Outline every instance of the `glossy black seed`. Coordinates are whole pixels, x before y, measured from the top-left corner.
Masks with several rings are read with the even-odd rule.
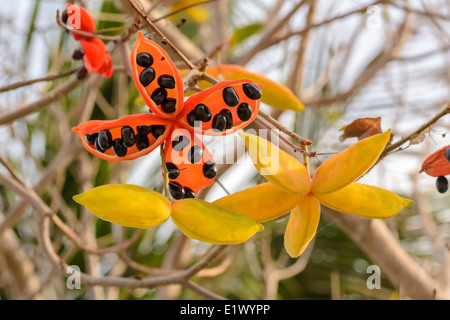
[[[102,148],[101,147],[99,144],[99,139],[97,138],[94,143],[96,149],[101,152],[104,153],[106,150]]]
[[[212,128],[219,131],[224,131],[227,125],[227,121],[224,115],[223,115],[219,113],[213,119],[212,124]]]
[[[261,90],[256,84],[250,83],[246,83],[244,84],[243,85],[243,90],[245,95],[249,98],[253,100],[255,100],[260,99],[262,95],[262,91]]]
[[[439,193],[444,193],[448,190],[449,184],[449,183],[446,177],[445,176],[441,176],[437,178],[436,183],[436,187]]]
[[[124,145],[124,141],[121,139],[115,139],[113,142],[112,149],[113,147],[113,151],[117,157],[124,157],[127,153],[127,147]]]
[[[79,60],[83,58],[84,54],[84,53],[81,49],[77,49],[73,51],[72,55],[72,59],[77,60]]]
[[[199,145],[195,145],[189,150],[188,157],[188,161],[193,164],[198,163],[202,158],[203,154],[203,150]]]
[[[151,132],[153,136],[157,139],[162,135],[164,134],[165,130],[165,126],[163,125],[152,125],[151,128]]]
[[[189,112],[187,116],[187,120],[188,124],[192,127],[195,127],[200,125],[200,122],[196,115],[195,110],[194,110],[190,112]]]
[[[171,89],[175,88],[175,81],[174,77],[165,74],[160,76],[157,81],[159,86],[163,88]]]
[[[216,176],[217,172],[217,167],[215,162],[210,160],[209,160],[205,162],[202,169],[203,173],[204,176],[209,179],[213,179]]]
[[[175,137],[172,141],[172,148],[176,151],[180,151],[190,144],[190,140],[187,136],[183,135],[182,135]]]
[[[445,152],[445,156],[446,158],[450,163],[450,148],[447,148]]]
[[[195,198],[195,194],[192,189],[188,188],[189,187],[184,187],[184,189],[185,193],[184,198]]]
[[[143,135],[139,134],[136,137],[136,148],[137,146],[138,150],[142,150],[149,147],[150,144],[147,135]]]
[[[68,15],[67,10],[64,10],[61,15],[61,19],[64,24],[66,24],[68,20]]]
[[[177,200],[184,198],[185,194],[185,190],[184,189],[178,182],[170,181],[169,184],[169,191],[172,197]]]
[[[250,106],[246,103],[243,103],[239,105],[237,109],[237,113],[240,120],[245,121],[249,120],[251,118],[252,114],[252,110]]]
[[[127,126],[123,126],[121,130],[121,133],[123,144],[126,147],[131,147],[135,144],[136,140],[135,132],[134,131],[131,127]]]
[[[203,104],[200,104],[196,106],[194,110],[195,111],[195,115],[197,119],[203,122],[207,122],[210,121],[212,116],[211,112],[207,106]]]
[[[167,162],[166,165],[168,171],[168,175],[169,179],[175,179],[179,176],[180,172],[176,165],[170,162]]]
[[[166,101],[167,95],[167,91],[163,88],[158,88],[154,90],[151,96],[151,99],[156,103],[154,104],[159,105]]]
[[[140,52],[136,57],[136,63],[140,66],[145,68],[150,67],[153,63],[154,62],[153,57],[149,54],[144,52]]]
[[[176,100],[172,98],[168,98],[161,104],[161,108],[164,112],[168,113],[172,113],[176,111]]]
[[[152,128],[152,126],[147,126],[143,125],[145,126],[137,126],[137,130],[138,134],[147,135],[151,132]]]
[[[147,86],[154,80],[155,76],[155,72],[153,68],[149,67],[146,67],[141,73],[139,79],[140,83],[145,87]]]
[[[235,90],[231,87],[226,87],[223,91],[222,93],[223,97],[224,100],[227,105],[232,107],[238,105],[239,101],[238,95],[237,94]]]
[[[100,131],[97,139],[98,141],[98,145],[104,150],[105,150],[109,149],[112,145],[112,137],[111,133],[107,130],[104,130]]]
[[[88,144],[93,145],[95,144],[95,141],[98,135],[98,133],[95,133],[91,134],[86,134],[85,136],[85,140]]]
[[[220,115],[221,114],[225,117],[226,121],[226,127],[224,128],[228,129],[232,128],[233,124],[232,114],[231,111],[227,110],[228,109],[224,109],[220,111]]]

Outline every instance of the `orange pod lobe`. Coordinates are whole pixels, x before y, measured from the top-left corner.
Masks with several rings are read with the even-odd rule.
[[[242,79],[238,80],[222,81],[212,87],[191,96],[186,100],[183,111],[178,118],[179,123],[186,128],[195,132],[211,135],[225,135],[230,134],[246,126],[252,122],[258,114],[260,103],[262,85],[259,85],[248,79]]]
[[[111,161],[132,160],[149,153],[161,144],[169,135],[171,126],[170,122],[151,114],[138,114],[124,117],[120,119],[107,121],[93,120],[83,123],[71,130],[79,135],[85,148],[91,153],[100,158]]]
[[[193,198],[200,189],[207,187],[212,184],[217,172],[215,161],[210,153],[203,144],[201,140],[190,131],[184,128],[176,126],[172,131],[165,146],[164,153],[169,179],[169,191],[174,199]]]
[[[135,85],[149,108],[158,115],[165,118],[174,118],[180,112],[183,107],[184,98],[182,81],[177,69],[170,57],[159,45],[145,37],[142,32],[138,32],[138,37],[133,47],[130,59]]]

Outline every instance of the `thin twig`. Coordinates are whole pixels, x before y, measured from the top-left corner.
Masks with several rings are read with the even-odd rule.
[[[54,75],[47,76],[29,80],[22,81],[5,86],[0,88],[0,93],[12,90],[18,89],[18,88],[26,86],[40,82],[48,81],[52,81],[66,77],[75,73],[80,68],[76,68],[66,72]]]
[[[395,149],[399,148],[405,143],[409,141],[415,136],[422,133],[439,120],[439,119],[448,114],[450,114],[450,103],[448,104],[447,104],[445,108],[437,114],[431,119],[429,121],[422,125],[412,133],[404,137],[398,141],[392,144],[387,146],[384,150],[380,158],[384,157],[395,150]]]
[[[93,33],[80,30],[76,29],[73,28],[64,23],[61,19],[60,12],[61,11],[57,10],[56,19],[58,25],[64,29],[70,32],[78,34],[83,36],[92,38],[96,38],[107,41],[116,41],[120,40],[121,36],[109,36]]]
[[[286,134],[296,141],[301,145],[311,145],[312,141],[308,139],[304,138],[292,131],[287,128],[280,123],[268,114],[261,110],[259,110],[258,116],[261,117],[269,122],[269,123],[282,132]]]
[[[185,63],[188,67],[190,69],[194,69],[195,65],[191,63],[187,57],[168,39],[165,36],[156,26],[152,21],[147,15],[147,14],[140,9],[136,4],[134,0],[128,0],[128,1],[133,8],[146,22],[161,38],[165,40],[167,44]]]

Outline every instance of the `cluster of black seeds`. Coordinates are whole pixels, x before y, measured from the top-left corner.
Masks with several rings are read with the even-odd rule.
[[[175,181],[169,181],[169,190],[171,195],[174,199],[178,200],[186,198],[195,198],[195,193],[189,187],[184,187],[179,183]],[[217,167],[214,161],[208,160],[203,164],[202,171],[204,176],[208,179],[214,179],[217,173]],[[168,173],[169,180],[174,180],[178,178],[180,174],[180,170],[174,163],[168,162],[166,165]],[[200,146],[195,146],[191,148],[191,152],[194,147],[198,147]]]
[[[159,87],[154,90],[150,96],[153,101],[156,105],[160,106],[163,111],[167,113],[172,113],[176,111],[176,100],[172,98],[168,98],[167,89],[175,89],[175,80],[173,76],[164,74],[159,76],[157,80]],[[155,70],[151,66],[153,65],[154,59],[150,54],[145,52],[140,52],[136,57],[136,63],[140,66],[144,68],[140,74],[139,79],[140,83],[145,87],[151,84],[154,80],[156,76]]]
[[[129,126],[125,126],[121,128],[121,138],[112,139],[111,131],[107,130],[103,130],[97,133],[89,134],[85,134],[85,139],[88,144],[95,147],[99,151],[103,153],[111,148],[116,156],[121,157],[126,156],[128,149],[135,145],[139,151],[148,148],[150,145],[148,134],[152,134],[156,139],[165,132],[165,127],[162,125],[155,125],[145,126],[136,126],[136,132]]]
[[[448,190],[449,186],[449,184],[448,180],[445,176],[441,176],[437,178],[436,183],[436,187],[439,193],[444,193]],[[445,152],[445,157],[450,163],[450,148],[447,148]]]
[[[204,104],[198,104],[191,112],[187,114],[187,121],[191,127],[197,126],[202,122],[208,122],[212,120],[212,129],[221,132],[227,129],[231,129],[233,126],[233,119],[231,111],[227,109],[223,109],[213,117],[209,108]],[[233,87],[225,87],[222,92],[222,97],[226,105],[230,107],[237,107],[237,115],[241,121],[246,121],[250,119],[252,115],[252,110],[249,104],[244,102],[240,103],[238,95]],[[250,100],[257,100],[261,98],[262,93],[260,88],[256,85],[252,83],[245,83],[243,86],[243,92]]]

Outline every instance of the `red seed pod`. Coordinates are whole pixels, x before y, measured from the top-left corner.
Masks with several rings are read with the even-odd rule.
[[[438,150],[426,158],[422,165],[420,172],[424,172],[429,175],[435,177],[445,176],[450,174],[450,161],[446,157],[447,150],[450,149],[450,145],[442,148]]]

